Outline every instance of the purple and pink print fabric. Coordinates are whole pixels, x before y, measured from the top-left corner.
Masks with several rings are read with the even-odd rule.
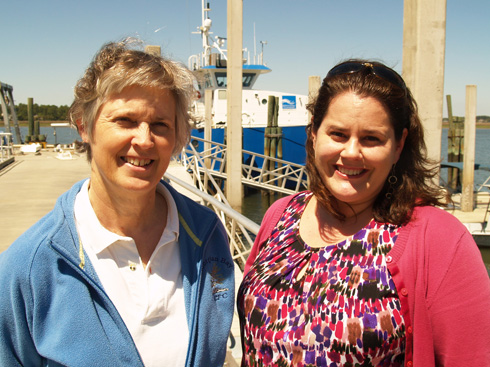
[[[238,309],[240,317],[244,358],[241,366],[268,366],[287,367],[326,366],[330,367],[351,366],[402,366],[404,361],[405,339],[405,327],[395,286],[386,266],[386,256],[396,241],[399,227],[372,221],[355,235],[337,244],[320,248],[309,247],[299,236],[299,223],[305,207],[312,194],[306,191],[296,196],[285,211],[272,233],[267,243],[263,246],[250,270],[245,276],[238,294]]]

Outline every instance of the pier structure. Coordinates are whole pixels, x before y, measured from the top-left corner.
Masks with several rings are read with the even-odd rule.
[[[17,117],[14,103],[13,92],[13,86],[0,82],[0,103],[3,116],[6,133],[11,133],[11,119],[14,126],[15,131],[15,135],[18,145],[23,143],[21,138],[20,129]],[[12,142],[12,138],[13,137],[9,136],[10,142]]]

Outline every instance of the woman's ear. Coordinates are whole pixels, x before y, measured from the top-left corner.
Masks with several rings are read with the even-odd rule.
[[[403,131],[402,136],[400,140],[397,144],[396,153],[396,159],[395,163],[398,161],[402,151],[408,134],[408,130],[405,128]]]
[[[85,129],[85,125],[82,121],[81,119],[80,119],[76,121],[76,123],[78,128],[78,132],[83,141],[83,142],[87,143],[89,142],[88,135]]]
[[[313,127],[314,116],[312,114],[310,122],[310,133],[312,138],[313,148],[313,149],[315,148],[316,138],[316,132],[314,132],[312,127]]]

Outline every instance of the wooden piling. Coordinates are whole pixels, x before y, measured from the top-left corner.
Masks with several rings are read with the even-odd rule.
[[[243,195],[242,174],[242,106],[243,54],[243,0],[227,0],[227,33],[228,57],[226,70],[228,83],[227,88],[227,159],[226,173],[227,175],[226,186],[226,196],[229,203],[234,209],[240,211],[242,204]]]
[[[466,99],[465,122],[465,138],[463,172],[463,181],[461,201],[461,210],[464,212],[471,212],[474,208],[474,176],[475,154],[476,117],[476,85],[466,85]]]
[[[265,128],[264,139],[264,155],[268,160],[271,156],[271,139],[273,122],[274,118],[275,108],[275,103],[276,101],[274,96],[268,96],[268,104],[267,127]],[[264,162],[263,167],[266,171],[269,167],[268,162]],[[264,181],[268,181],[268,175],[264,175]],[[262,189],[262,195],[267,195],[268,193]]]
[[[447,101],[448,113],[448,162],[463,162],[464,131],[464,119],[461,117],[456,117],[452,115],[452,109],[451,94],[446,96]],[[462,173],[456,168],[448,168],[448,173],[447,186],[454,191],[461,186],[462,178]]]
[[[28,98],[27,101],[27,105],[28,123],[28,132],[29,138],[26,137],[26,140],[31,140],[35,141],[37,139],[32,136],[35,135],[34,123],[33,104],[33,98]]]
[[[272,158],[276,158],[277,154],[277,139],[278,116],[279,102],[279,98],[277,97],[273,97],[274,99],[274,103],[272,119],[272,123],[270,131],[270,157]],[[269,162],[269,170],[272,171],[275,169],[275,163],[272,159]]]

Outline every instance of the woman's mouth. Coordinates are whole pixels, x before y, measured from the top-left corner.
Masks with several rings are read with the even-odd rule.
[[[140,158],[128,157],[122,157],[122,158],[125,162],[130,164],[134,166],[141,167],[147,166],[153,162],[153,160]]]
[[[347,168],[342,166],[338,166],[337,164],[336,169],[342,174],[348,176],[356,176],[360,175],[366,171],[365,169],[359,169]]]

